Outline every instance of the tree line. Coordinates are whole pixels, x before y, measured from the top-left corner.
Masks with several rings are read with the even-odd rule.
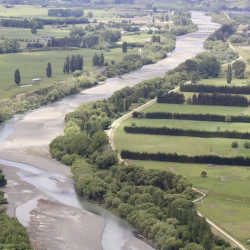
[[[83,69],[84,62],[83,57],[82,55],[72,55],[71,57],[69,56],[66,57],[63,68],[63,72],[66,73],[74,72],[74,71],[78,70],[82,71]]]
[[[244,107],[248,107],[248,100],[246,97],[238,95],[222,94],[209,94],[199,93],[198,96],[195,94],[191,97],[187,99],[187,103],[189,104],[198,105],[206,105],[225,106],[233,106]]]
[[[61,18],[47,18],[49,19],[41,18],[34,18],[33,20],[38,22],[42,22],[45,25],[61,24],[59,25],[67,24],[82,24],[89,23],[89,20],[85,17],[76,18],[72,17],[63,17]]]
[[[20,52],[20,46],[19,42],[15,41],[17,40],[10,39],[6,39],[1,43],[0,44],[0,54],[12,53],[16,53]]]
[[[44,27],[44,23],[39,21],[29,20],[25,18],[24,20],[8,19],[1,19],[1,26],[4,27],[8,27],[25,28],[31,28],[35,27],[37,29],[43,29]]]
[[[157,99],[157,103],[162,103],[179,104],[183,104],[185,101],[185,97],[182,93],[174,92],[166,93],[165,95],[162,91],[162,93],[159,93]]]
[[[246,94],[244,95],[250,94],[250,86],[216,86],[212,85],[194,84],[185,84],[180,86],[180,91],[183,92],[190,92],[209,93],[214,93],[233,94]]]
[[[68,47],[87,48],[92,48],[97,45],[98,45],[100,37],[96,35],[86,35],[88,36],[80,37],[72,37],[56,38],[52,37],[50,42],[46,45],[49,47]]]
[[[49,9],[48,12],[48,16],[59,17],[70,17],[72,16],[77,18],[83,16],[84,12],[82,9]]]
[[[94,36],[93,34],[92,34],[81,37],[80,36],[72,37],[56,38],[52,37],[52,38],[49,45],[51,47],[67,47],[65,46],[72,47],[87,48],[91,48],[97,45],[98,45],[99,41],[103,39],[105,40],[103,41],[110,43],[114,43],[118,41],[121,37],[121,35],[120,31],[113,31],[105,30],[107,31],[103,31],[95,32]]]
[[[225,138],[246,139],[250,139],[250,133],[248,132],[228,131],[229,130],[221,131],[207,131],[197,130],[187,129],[189,130],[175,128],[161,127],[132,126],[125,126],[124,129],[125,133],[140,134],[161,135],[180,136],[198,137],[209,138]]]
[[[182,163],[187,163],[208,164],[220,165],[239,166],[249,166],[250,164],[250,158],[248,157],[245,158],[241,156],[233,157],[222,157],[214,155],[205,155],[195,156],[179,155],[176,153],[159,153],[161,152],[156,153],[138,152],[134,152],[127,150],[122,150],[121,153],[121,157],[124,159],[138,160],[151,161],[175,162]]]
[[[236,116],[211,114],[192,114],[194,113],[186,114],[179,113],[163,112],[150,112],[146,113],[138,112],[134,111],[132,115],[134,119],[135,118],[158,119],[167,119],[188,120],[202,121],[223,122],[229,122],[246,123],[250,123],[250,116],[243,116],[245,115],[240,116]]]

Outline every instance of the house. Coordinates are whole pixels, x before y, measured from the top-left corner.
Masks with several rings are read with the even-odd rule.
[[[46,43],[49,41],[51,41],[52,37],[53,36],[42,36],[41,38],[41,42]]]

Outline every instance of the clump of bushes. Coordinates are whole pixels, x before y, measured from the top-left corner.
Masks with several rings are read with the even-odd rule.
[[[237,148],[238,147],[238,143],[239,142],[235,141],[234,142],[233,141],[231,145],[232,147],[233,148]]]

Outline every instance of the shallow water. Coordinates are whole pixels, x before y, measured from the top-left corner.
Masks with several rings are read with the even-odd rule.
[[[51,105],[53,107],[57,107],[63,110],[72,111],[81,103],[85,103],[103,99],[108,97],[116,91],[126,86],[133,86],[143,80],[152,78],[158,76],[163,77],[167,70],[175,68],[179,64],[187,59],[194,57],[198,53],[203,52],[203,42],[208,36],[207,32],[212,32],[221,25],[211,23],[211,18],[206,16],[202,13],[193,11],[192,16],[193,22],[199,25],[199,31],[194,33],[188,34],[177,38],[176,50],[169,54],[167,58],[155,64],[145,66],[121,77],[117,77],[107,80],[104,85],[86,90],[79,94],[68,97]],[[4,160],[0,160],[0,164],[15,167],[20,169],[18,173],[21,179],[31,184],[48,196],[64,204],[73,206],[99,215],[104,218],[106,223],[104,231],[102,235],[102,246],[104,250],[121,250],[124,245],[132,234],[133,228],[129,224],[100,207],[83,199],[77,195],[72,181],[66,177],[55,173],[50,173],[27,164]],[[7,139],[15,130],[13,124],[25,115],[18,115],[0,126],[0,145],[4,143]],[[16,213],[18,219],[23,225],[27,225],[29,218],[29,213],[36,205],[37,199],[28,202],[18,207]],[[71,182],[70,188],[63,190],[58,188],[57,184],[64,181]]]

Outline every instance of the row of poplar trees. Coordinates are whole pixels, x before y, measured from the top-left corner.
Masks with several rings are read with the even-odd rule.
[[[81,70],[82,72],[84,63],[83,58],[83,56],[81,55],[72,55],[71,57],[69,56],[66,57],[65,62],[63,67],[63,71],[64,73],[68,73],[73,72],[77,70]]]

